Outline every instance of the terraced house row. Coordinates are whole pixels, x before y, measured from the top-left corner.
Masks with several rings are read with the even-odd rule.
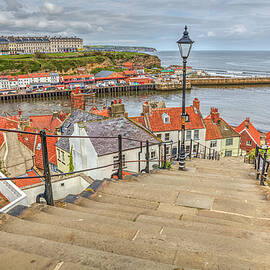
[[[14,36],[0,36],[0,54],[32,54],[36,52],[46,53],[50,53],[75,52],[83,48],[83,39],[76,37],[56,37],[42,36],[38,37]]]

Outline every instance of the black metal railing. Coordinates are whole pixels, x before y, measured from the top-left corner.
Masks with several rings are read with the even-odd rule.
[[[117,177],[117,179],[123,179],[123,163],[127,164],[130,163],[138,163],[138,167],[139,173],[145,172],[146,173],[150,173],[150,163],[153,162],[158,163],[158,168],[167,169],[168,162],[170,162],[174,159],[170,153],[169,145],[173,146],[173,142],[159,142],[157,143],[124,137],[122,135],[106,137],[88,136],[57,135],[47,134],[43,129],[38,133],[19,130],[1,129],[0,127],[0,132],[11,132],[13,133],[40,136],[41,140],[44,174],[38,176],[10,177],[0,178],[0,181],[9,180],[15,180],[34,179],[43,178],[45,183],[45,188],[44,193],[37,195],[36,201],[39,203],[42,197],[48,205],[54,205],[52,186],[51,179],[55,177],[68,176],[71,174],[88,172],[116,166],[116,172],[111,175],[111,178]],[[95,139],[116,139],[118,142],[118,158],[117,162],[98,167],[79,170],[65,173],[51,174],[49,163],[47,144],[47,139],[51,138]],[[217,151],[202,145],[198,142],[190,140],[189,150],[186,154],[186,157],[193,158],[191,157],[199,158],[220,160],[220,155]],[[127,160],[123,161],[123,141],[131,141],[138,142],[140,150],[138,154],[138,160]],[[154,146],[159,145],[159,151],[158,158],[150,158],[150,146]],[[145,156],[141,157],[143,152],[143,148],[145,148]],[[142,163],[144,163],[146,167],[142,168]]]
[[[189,146],[187,151],[186,151],[188,154],[188,156],[191,160],[192,156],[193,158],[197,158],[213,160],[220,160],[220,152],[216,150],[203,145],[196,141],[191,139],[189,145],[187,143],[186,146]]]
[[[116,173],[112,174],[111,178],[116,175],[118,179],[123,179],[123,140],[132,141],[140,143],[140,151],[138,156],[138,160],[125,160],[125,164],[137,162],[138,163],[139,171],[140,172],[150,173],[150,162],[157,162],[159,167],[161,167],[161,164],[166,164],[166,160],[164,163],[164,158],[154,158],[150,159],[150,146],[159,145],[159,157],[161,149],[162,142],[155,143],[147,141],[149,140],[144,141],[131,138],[123,137],[122,135],[106,137],[86,136],[57,135],[47,134],[43,129],[38,133],[32,132],[28,132],[19,130],[1,129],[0,128],[0,132],[8,132],[27,135],[40,136],[41,140],[44,174],[38,176],[10,177],[0,178],[0,181],[13,180],[36,179],[43,178],[45,183],[45,188],[44,193],[38,195],[36,200],[39,204],[41,198],[45,199],[48,205],[54,205],[53,195],[52,188],[51,179],[54,177],[67,176],[71,174],[80,173],[103,169],[117,165]],[[49,166],[49,162],[47,144],[47,139],[50,138],[66,138],[89,139],[118,139],[118,158],[117,162],[102,166],[93,168],[89,168],[65,173],[51,174]],[[142,158],[141,155],[143,152],[143,148],[145,148],[145,157]],[[145,168],[141,168],[143,163],[145,163]]]
[[[254,162],[254,166],[256,171],[256,179],[260,181],[260,185],[265,185],[264,182],[267,178],[268,171],[269,169],[270,161],[268,158],[268,148],[266,149],[264,149],[256,145]]]

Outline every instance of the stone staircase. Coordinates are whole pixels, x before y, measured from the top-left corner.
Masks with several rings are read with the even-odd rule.
[[[270,270],[270,259],[268,252],[270,245],[270,203],[265,198],[264,187],[260,187],[252,174],[252,166],[244,163],[240,158],[227,158],[220,161],[204,160],[192,160],[187,163],[188,171],[180,172],[175,168],[116,182],[108,182],[102,189],[92,196],[69,196],[62,202],[58,202],[54,207],[36,204],[29,208],[18,209],[10,215],[2,215],[0,221],[0,253],[1,269],[50,269],[54,270],[73,269],[115,269],[179,270],[198,269],[221,270],[225,269],[262,270]]]

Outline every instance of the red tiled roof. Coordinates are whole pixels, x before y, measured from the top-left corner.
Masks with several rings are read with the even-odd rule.
[[[34,154],[34,163],[36,167],[40,169],[44,169],[43,164],[43,159],[41,143],[41,139],[39,135],[25,134],[19,134],[18,136],[19,140],[31,150]],[[56,147],[55,145],[58,139],[59,138],[52,137],[48,137],[47,140],[48,158],[50,163],[57,165]],[[24,131],[38,133],[37,129],[26,127]],[[52,135],[52,133],[47,133],[48,135]]]
[[[257,145],[260,145],[260,133],[254,126],[250,121],[250,120],[247,119],[243,121],[239,126],[235,128],[235,131],[241,135],[241,134],[245,129],[248,133],[253,139]],[[249,127],[246,126],[249,121]]]
[[[110,117],[110,115],[108,109],[99,110],[98,108],[94,106],[90,111],[90,113],[97,115],[108,117]]]
[[[29,178],[25,179],[21,179],[13,180],[14,184],[20,188],[21,188],[33,185],[39,183],[43,182],[41,178]],[[31,170],[26,172],[27,176],[31,177],[35,176],[39,176],[35,170]]]
[[[30,77],[28,78],[32,78],[45,77],[50,77],[50,73],[31,73],[27,75]]]
[[[266,135],[267,143],[270,144],[270,133],[269,131]]]
[[[55,132],[58,127],[62,124],[62,122],[58,117],[54,118],[53,115],[41,115],[37,116],[30,116],[29,119],[31,123],[31,127],[39,129],[39,130],[44,129],[51,132]]]
[[[181,130],[181,118],[182,108],[180,107],[168,107],[170,108],[165,108],[153,109],[149,116],[150,127],[149,128],[154,132],[170,131],[177,130]],[[200,129],[204,128],[204,125],[202,120],[200,114],[195,112],[193,107],[191,105],[190,107],[186,107],[186,112],[189,116],[190,121],[186,123],[186,128],[187,130],[192,129]],[[164,123],[162,117],[162,116],[165,112],[170,118],[170,123]]]
[[[222,139],[222,136],[219,130],[217,125],[213,123],[213,122],[210,115],[208,115],[204,120],[204,121],[206,128],[206,140],[211,140]]]
[[[129,117],[129,119],[133,120],[143,125],[143,126],[147,126],[146,125],[145,121],[144,116],[140,116],[136,117]]]
[[[126,70],[125,72],[124,70],[124,75],[137,75],[137,71],[135,70]]]
[[[15,116],[2,117],[1,115],[0,120],[0,128],[9,129],[17,129],[18,127],[18,121],[19,121],[17,117]],[[0,132],[0,145],[1,147],[4,141],[4,137],[2,132]]]

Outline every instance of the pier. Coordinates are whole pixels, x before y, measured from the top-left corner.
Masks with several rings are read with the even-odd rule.
[[[30,100],[38,100],[51,98],[70,97],[72,90],[68,89],[69,90],[47,91],[40,92],[24,93],[8,94],[4,95],[0,95],[0,102],[18,102]],[[87,96],[91,95],[91,96],[95,95],[106,94],[111,94],[115,95],[120,94],[125,94],[133,92],[137,93],[139,91],[155,90],[155,84],[145,84],[141,85],[134,85],[118,86],[104,87],[88,89],[82,89],[81,92],[83,93]],[[91,92],[90,94],[88,93]]]
[[[258,77],[260,78],[189,78],[188,80],[191,84],[193,86],[225,86],[244,85],[257,85],[270,84],[270,77],[262,78]]]

